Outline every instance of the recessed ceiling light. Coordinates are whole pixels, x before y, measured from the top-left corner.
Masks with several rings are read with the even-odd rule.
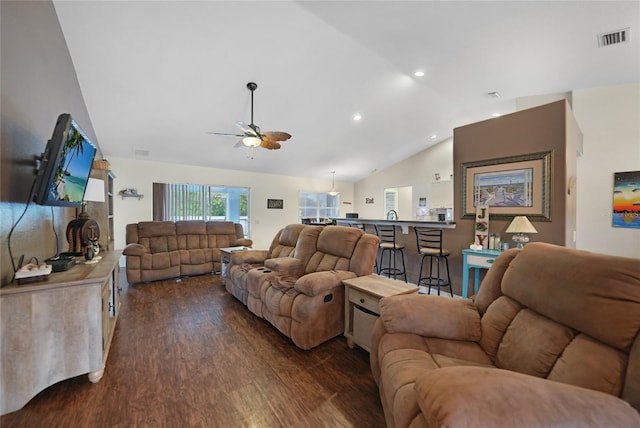
[[[438,137],[434,134],[429,137],[431,140],[437,139],[435,138]]]
[[[496,112],[492,114],[492,117],[497,117],[501,116],[501,114]]]
[[[419,77],[423,77],[425,75],[424,71],[419,70],[414,72],[414,76]]]
[[[357,121],[361,120],[362,116],[360,114],[356,114],[353,116],[353,120],[356,121]]]

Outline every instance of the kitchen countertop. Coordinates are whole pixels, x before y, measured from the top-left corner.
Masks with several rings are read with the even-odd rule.
[[[453,229],[456,227],[456,223],[452,222],[432,220],[397,220],[375,219],[353,218],[334,218],[338,225],[343,225],[351,223],[374,224],[392,224],[403,228],[412,226],[440,228],[445,229]]]

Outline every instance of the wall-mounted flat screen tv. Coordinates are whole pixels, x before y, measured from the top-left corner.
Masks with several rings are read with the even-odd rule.
[[[34,202],[41,205],[65,206],[70,207],[81,207],[96,151],[96,147],[90,140],[71,115],[66,113],[59,116],[51,138],[47,143],[37,175],[34,193]]]

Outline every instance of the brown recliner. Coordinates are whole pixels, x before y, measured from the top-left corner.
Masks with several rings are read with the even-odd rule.
[[[225,281],[225,288],[258,316],[262,317],[262,305],[260,289],[268,277],[278,274],[265,266],[265,262],[270,259],[290,257],[294,257],[294,253],[300,234],[306,225],[301,224],[290,224],[277,232],[268,250],[254,250],[238,252],[233,254],[227,269],[227,277]]]
[[[640,338],[640,260],[596,254],[542,243],[530,243],[522,250],[512,249],[498,257],[484,279],[477,296],[472,300],[408,294],[383,298],[380,303],[381,316],[374,327],[370,357],[372,372],[378,385],[388,427],[477,426],[506,427],[593,426],[640,427]]]
[[[302,349],[310,349],[344,332],[344,287],[341,280],[372,274],[378,246],[378,238],[355,228],[336,226],[291,225],[284,228],[274,242],[286,248],[279,257],[264,258],[261,266],[258,261],[265,255],[254,251],[234,252],[231,257],[231,276],[225,283],[229,291],[242,301],[242,296],[246,296],[246,304],[253,313],[267,320]],[[293,237],[298,235],[293,249]],[[244,294],[236,290],[247,290]]]

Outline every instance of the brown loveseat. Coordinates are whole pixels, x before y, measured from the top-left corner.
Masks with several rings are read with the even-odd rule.
[[[126,225],[126,246],[123,253],[126,257],[126,272],[127,280],[130,284],[215,272],[221,271],[221,259],[220,248],[235,246],[252,246],[252,241],[244,238],[242,224],[225,221],[205,221],[192,220],[175,222],[167,221],[146,221]]]
[[[378,385],[388,427],[467,427],[476,426],[499,427],[549,427],[553,426],[640,427],[640,342],[640,260],[602,255],[541,243],[531,243],[522,250],[512,249],[499,256],[487,274],[474,301],[415,294],[407,294],[383,298],[380,303],[381,317],[376,321],[372,339],[371,368]]]
[[[294,224],[286,227],[277,233],[268,251],[251,250],[232,253],[225,285],[226,289],[243,303],[256,315],[267,320],[301,349],[310,349],[344,332],[344,288],[342,280],[372,273],[378,247],[378,238],[359,229],[339,226],[317,226]]]

